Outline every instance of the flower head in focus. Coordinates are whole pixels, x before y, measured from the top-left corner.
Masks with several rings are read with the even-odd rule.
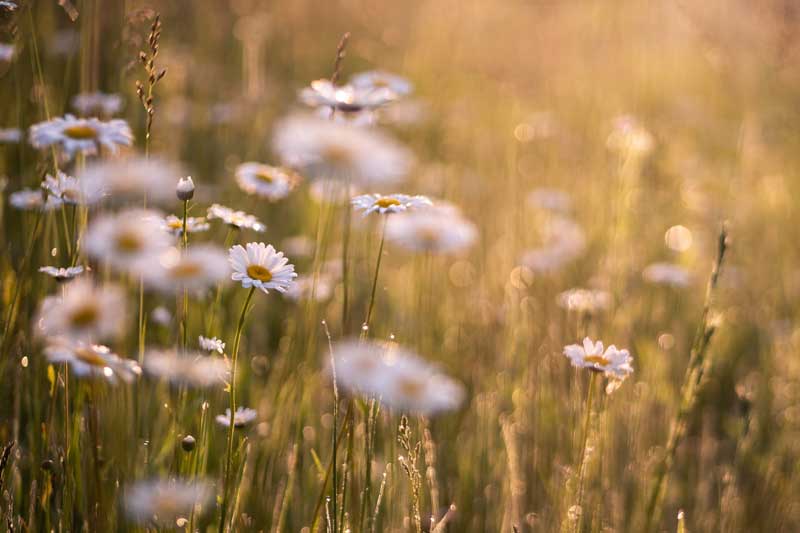
[[[381,195],[379,194],[367,194],[354,197],[351,202],[354,208],[363,212],[364,217],[372,213],[384,214],[404,212],[411,209],[416,209],[433,205],[430,199],[424,196],[419,195],[413,196],[402,194]]]
[[[266,293],[271,289],[281,292],[285,292],[293,285],[293,280],[297,275],[294,270],[294,265],[288,263],[288,258],[284,257],[283,252],[277,252],[272,245],[254,243],[247,243],[245,248],[238,244],[231,248],[229,254],[229,261],[233,270],[232,279],[241,283],[244,288],[256,287]]]
[[[631,365],[632,359],[628,350],[621,350],[612,345],[605,349],[601,341],[594,342],[586,336],[581,345],[576,344],[565,346],[564,355],[569,358],[573,366],[580,368],[585,368],[602,373],[615,380],[623,380],[634,371]]]

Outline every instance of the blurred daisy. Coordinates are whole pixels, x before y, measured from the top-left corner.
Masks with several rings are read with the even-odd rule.
[[[527,197],[527,202],[529,206],[542,209],[559,212],[564,212],[569,211],[572,205],[572,201],[570,195],[566,192],[562,190],[553,188],[536,188],[529,193]]]
[[[364,342],[351,340],[338,343],[333,348],[335,371],[337,383],[352,393],[378,398],[391,408],[401,411],[409,411],[422,414],[429,414],[456,409],[463,401],[465,394],[463,385],[440,373],[438,369],[411,352],[393,344],[368,341]]]
[[[123,108],[123,98],[118,94],[110,94],[99,92],[82,93],[73,97],[71,102],[72,106],[79,114],[84,115],[95,113],[108,117],[119,113]]]
[[[350,85],[355,88],[367,91],[388,91],[393,95],[393,99],[411,94],[413,90],[412,84],[405,78],[398,75],[383,71],[374,70],[359,73],[352,76],[349,81]]]
[[[619,350],[613,344],[604,350],[602,341],[593,342],[587,336],[581,345],[574,344],[566,346],[563,352],[570,360],[573,366],[580,368],[584,368],[603,373],[608,377],[619,380],[623,380],[634,371],[631,365],[632,358],[627,350]]]
[[[299,176],[289,170],[253,162],[248,162],[239,165],[236,169],[235,174],[236,181],[241,189],[248,194],[253,194],[274,201],[284,198],[294,189],[299,181]]]
[[[227,360],[216,356],[208,356],[198,353],[179,354],[174,351],[152,350],[145,354],[143,368],[149,374],[168,381],[175,385],[185,385],[194,387],[205,388],[224,385],[229,378],[230,368]]]
[[[250,408],[238,407],[234,414],[234,428],[240,429],[257,419],[258,414],[256,410]],[[217,415],[215,419],[217,423],[225,427],[230,427],[231,412],[229,408],[225,410],[225,414]]]
[[[136,270],[138,266],[148,267],[173,244],[174,240],[161,230],[160,216],[157,212],[138,209],[129,209],[116,214],[101,214],[91,222],[84,237],[85,248],[89,255],[99,261],[104,261],[114,268],[129,271]]]
[[[9,62],[13,59],[16,50],[14,45],[7,44],[3,43],[0,43],[0,62]]]
[[[676,264],[664,263],[653,263],[645,268],[642,275],[645,280],[652,283],[667,285],[674,287],[685,287],[689,285],[690,281],[690,274],[686,269]]]
[[[85,170],[78,175],[86,194],[108,194],[114,199],[129,199],[140,200],[146,196],[149,202],[173,202],[175,198],[175,184],[179,176],[184,175],[182,169],[174,163],[154,158],[130,157],[124,159],[109,161],[95,162],[87,166]]]
[[[71,267],[61,268],[50,266],[46,266],[40,267],[38,271],[52,277],[57,281],[61,282],[69,280],[81,274],[85,271],[84,267],[79,265]]]
[[[307,105],[315,107],[325,106],[348,113],[374,109],[394,100],[396,96],[388,87],[363,86],[357,87],[350,85],[337,86],[327,79],[321,79],[312,82],[309,87],[300,90],[300,100]]]
[[[594,290],[579,288],[575,288],[563,292],[558,295],[558,302],[560,306],[570,311],[582,313],[592,313],[608,309],[611,303],[611,296],[607,291]]]
[[[204,507],[212,507],[213,492],[210,485],[201,481],[161,480],[150,480],[137,482],[125,490],[124,505],[126,514],[128,518],[144,526],[157,526],[167,528],[183,527],[183,522],[187,523],[193,514],[200,514]]]
[[[284,257],[283,252],[277,252],[272,245],[251,242],[246,244],[246,248],[239,245],[233,246],[229,252],[229,262],[234,271],[231,277],[234,281],[239,281],[244,288],[256,287],[266,293],[271,289],[281,292],[287,291],[293,283],[293,279],[297,276],[294,270],[294,265],[288,263],[288,258]]]
[[[363,215],[366,216],[374,212],[382,214],[395,213],[403,212],[410,209],[416,209],[433,205],[430,199],[424,196],[419,195],[413,196],[402,194],[382,195],[378,194],[367,194],[358,196],[352,199],[351,203],[355,209],[363,211]]]
[[[412,157],[408,150],[378,131],[304,115],[294,115],[285,119],[277,125],[273,146],[286,165],[298,169],[305,175],[312,178],[330,178],[353,181],[364,186],[390,185],[399,182],[411,168]]]
[[[7,143],[11,144],[20,142],[22,138],[22,131],[17,128],[0,128],[0,143]]]
[[[208,338],[203,336],[199,336],[198,339],[200,347],[204,350],[210,352],[216,352],[220,354],[224,354],[224,350],[226,345],[223,341],[215,337]]]
[[[335,284],[333,277],[321,272],[315,281],[313,276],[302,276],[295,279],[294,282],[283,295],[288,299],[294,301],[313,299],[314,301],[323,302],[331,298],[333,295]]]
[[[576,259],[584,252],[586,245],[585,235],[581,227],[573,221],[564,217],[553,217],[543,225],[541,230],[543,245],[538,248],[532,249],[524,253],[521,259],[522,264],[536,272],[543,273],[554,272],[560,269],[567,263]]]
[[[68,363],[77,377],[98,377],[106,379],[111,382],[116,382],[117,378],[121,379],[126,382],[130,382],[137,376],[141,374],[141,369],[135,361],[122,358],[111,352],[108,347],[60,338],[56,338],[51,340],[44,352],[50,362],[57,363]]]
[[[50,296],[43,301],[38,312],[37,323],[42,333],[49,336],[61,336],[73,339],[96,341],[117,337],[124,332],[125,320],[125,299],[123,291],[116,286],[107,284],[97,288],[91,280],[84,277],[65,285],[61,296]]]
[[[165,292],[172,292],[184,290],[195,291],[201,291],[218,284],[226,280],[230,272],[226,255],[224,251],[211,245],[197,245],[182,251],[175,248],[169,248],[154,261],[149,261],[145,264],[140,264],[140,272],[146,285]]]
[[[170,312],[163,306],[158,306],[150,313],[150,317],[153,322],[159,325],[164,326],[168,326],[172,320],[172,316]]]
[[[19,191],[14,192],[9,195],[9,202],[12,207],[22,210],[35,210],[42,209],[47,211],[62,207],[63,204],[60,199],[49,195],[46,200],[42,190],[40,189],[24,189]]]
[[[207,219],[220,219],[225,223],[238,229],[247,228],[258,232],[262,232],[266,230],[266,226],[259,221],[255,216],[247,214],[242,211],[237,211],[219,204],[213,204],[208,208],[207,215]]]
[[[445,213],[438,210],[426,210],[407,213],[387,220],[386,235],[387,240],[411,251],[444,254],[456,253],[464,250],[471,246],[477,239],[478,233],[476,227],[472,223],[458,215],[449,212]]]
[[[167,215],[161,222],[161,226],[163,230],[176,236],[180,236],[183,231],[183,219],[174,215]],[[187,217],[186,224],[186,229],[189,234],[194,233],[205,232],[211,227],[204,217]]]
[[[86,191],[77,178],[70,176],[61,171],[57,171],[55,177],[49,174],[47,174],[41,186],[51,195],[57,198],[66,204],[73,205],[82,205],[93,204],[100,200],[102,196],[102,192],[97,190]]]
[[[59,146],[67,159],[71,159],[76,153],[82,153],[88,155],[97,155],[99,147],[103,147],[113,154],[117,153],[119,146],[130,146],[133,141],[133,135],[129,126],[124,120],[118,119],[107,121],[102,121],[96,118],[77,118],[72,115],[67,115],[33,125],[29,131],[29,141],[36,148],[42,149],[55,145]]]

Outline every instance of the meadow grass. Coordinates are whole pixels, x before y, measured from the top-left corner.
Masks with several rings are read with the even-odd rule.
[[[7,58],[0,46],[0,475],[0,531],[40,531],[501,532],[798,531],[799,527],[800,378],[794,308],[800,286],[795,254],[798,130],[797,10],[788,2],[544,2],[420,0],[405,2],[137,2],[20,0],[0,3],[0,42],[14,46]],[[354,74],[376,70],[397,73],[414,86],[410,94],[388,82],[359,94]],[[121,109],[80,112],[74,97],[99,91],[122,97]],[[53,122],[69,113],[101,119],[101,124],[78,121],[54,134]],[[40,271],[44,266],[85,268],[70,282]],[[58,172],[77,177],[79,200],[70,202]],[[350,197],[372,193],[363,203],[378,211],[366,214]],[[225,347],[205,349],[197,337],[222,340]],[[118,360],[91,343],[105,343]],[[604,342],[599,352],[583,338]]]

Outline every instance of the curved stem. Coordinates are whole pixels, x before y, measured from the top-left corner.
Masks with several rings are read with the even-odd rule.
[[[219,533],[224,533],[225,529],[227,509],[228,505],[229,485],[232,466],[233,444],[235,427],[234,420],[236,405],[236,368],[242,331],[252,298],[256,289],[255,287],[251,287],[242,308],[238,322],[233,345],[231,365],[230,396],[230,414],[227,443],[226,460],[223,489],[223,498],[221,509],[219,528]]]

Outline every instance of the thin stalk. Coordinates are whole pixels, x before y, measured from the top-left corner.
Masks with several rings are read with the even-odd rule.
[[[585,474],[585,458],[590,426],[591,413],[593,400],[594,385],[596,380],[597,372],[591,370],[589,381],[586,402],[586,407],[583,426],[583,435],[581,452],[579,462],[579,478],[577,504],[579,510],[578,519],[576,523],[576,532],[580,532],[583,516],[582,502],[583,496],[583,490]]]
[[[182,301],[183,305],[182,314],[182,323],[181,327],[182,333],[182,349],[185,354],[187,348],[188,328],[188,290],[184,287]],[[183,205],[182,243],[185,252],[188,248],[188,236],[187,227],[188,205],[188,200],[184,200]]]
[[[225,529],[227,509],[229,504],[228,499],[230,490],[229,485],[232,466],[233,444],[235,427],[234,420],[236,405],[236,369],[242,331],[243,329],[252,298],[256,288],[251,286],[241,311],[237,326],[231,357],[230,404],[230,414],[227,443],[226,459],[226,463],[223,488],[223,497],[220,514],[219,533],[224,533]]]
[[[374,305],[379,274],[382,259],[385,240],[386,227],[388,219],[388,215],[385,215],[383,223],[381,237],[373,280],[370,299],[366,318],[364,324],[366,327],[364,333],[368,332],[369,327]]]

